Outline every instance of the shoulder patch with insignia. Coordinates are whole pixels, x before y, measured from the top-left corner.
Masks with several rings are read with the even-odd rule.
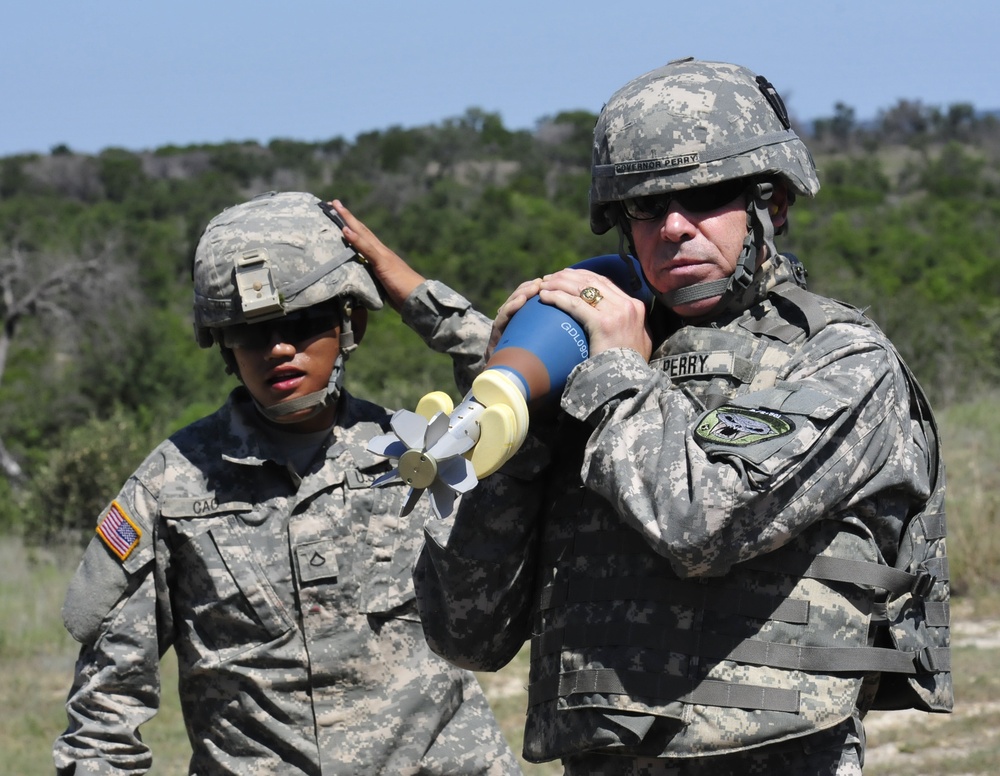
[[[697,427],[695,433],[698,437],[709,442],[734,446],[745,446],[786,435],[793,430],[794,425],[790,419],[778,413],[747,409],[730,406],[724,406],[707,413]]]
[[[127,558],[139,543],[142,531],[129,517],[117,501],[113,501],[107,513],[98,524],[96,531],[108,547],[123,561]]]

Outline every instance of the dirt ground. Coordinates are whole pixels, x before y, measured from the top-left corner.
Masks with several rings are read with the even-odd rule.
[[[868,745],[865,761],[865,773],[929,775],[946,772],[960,774],[1000,773],[1000,766],[996,753],[1000,747],[1000,731],[994,726],[983,727],[982,720],[1000,717],[1000,700],[976,700],[965,702],[957,691],[953,714],[928,714],[914,710],[870,713],[865,721]],[[1000,658],[1000,619],[966,620],[958,616],[952,622],[952,653],[964,649],[973,649]],[[974,762],[968,770],[945,770],[935,763],[955,762],[963,760]]]

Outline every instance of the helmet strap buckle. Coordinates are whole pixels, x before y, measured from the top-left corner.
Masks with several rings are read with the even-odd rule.
[[[340,328],[339,343],[340,351],[345,359],[349,357],[358,346],[354,334],[352,322],[352,316],[354,304],[352,299],[348,297],[342,297],[339,299],[340,315]]]

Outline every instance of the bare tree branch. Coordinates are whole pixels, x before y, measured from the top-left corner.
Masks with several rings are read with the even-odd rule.
[[[0,437],[0,469],[11,483],[20,484],[24,479],[24,472],[20,465],[11,453],[7,449]]]
[[[116,240],[110,240],[91,258],[39,255],[29,257],[17,246],[7,249],[6,255],[0,254],[0,386],[2,386],[11,349],[25,319],[55,320],[63,323],[74,318],[74,309],[79,309],[100,299],[100,284],[112,274],[106,271],[113,263],[109,260],[117,246]],[[0,470],[12,481],[22,481],[24,472],[0,436]]]

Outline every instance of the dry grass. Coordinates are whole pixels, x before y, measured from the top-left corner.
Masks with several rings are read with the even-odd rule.
[[[948,480],[947,506],[949,523],[948,550],[954,592],[975,598],[991,594],[1000,588],[1000,457],[1000,398],[992,396],[951,408],[940,416]]]
[[[933,715],[912,711],[872,713],[866,721],[869,749],[865,771],[867,776],[885,776],[903,773],[913,776],[943,776],[947,774],[995,774],[1000,763],[1000,625],[999,619],[971,619],[976,610],[967,600],[956,606],[953,615],[953,645],[952,654],[956,701],[954,713],[949,715]]]

